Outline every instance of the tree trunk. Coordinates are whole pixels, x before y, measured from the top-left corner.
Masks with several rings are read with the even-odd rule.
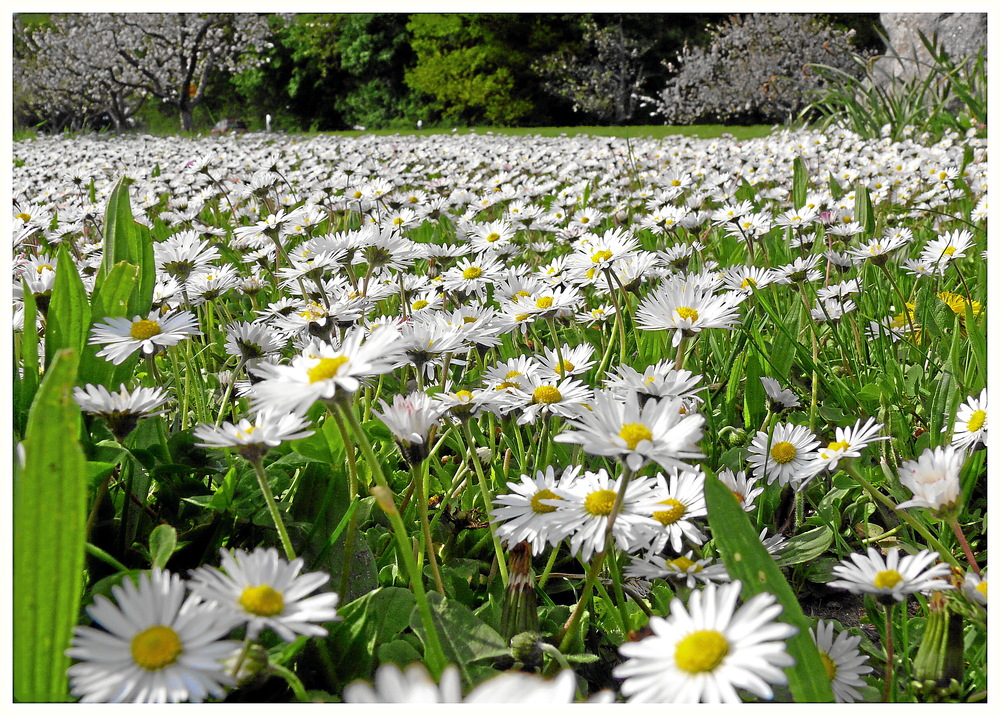
[[[180,117],[181,131],[193,131],[193,112],[191,107],[188,105],[180,107]]]

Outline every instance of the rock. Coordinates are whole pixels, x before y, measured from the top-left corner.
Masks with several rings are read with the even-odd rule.
[[[881,82],[886,83],[895,78],[904,81],[917,77],[925,77],[931,56],[920,39],[919,32],[923,33],[930,41],[936,33],[939,44],[958,65],[965,57],[975,57],[981,48],[985,51],[987,43],[987,13],[880,13],[880,20],[886,31],[889,44],[884,56],[876,62],[874,69]]]

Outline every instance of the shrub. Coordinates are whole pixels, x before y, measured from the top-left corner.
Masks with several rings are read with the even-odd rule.
[[[814,90],[824,85],[825,79],[811,72],[808,65],[821,63],[855,76],[858,71],[852,60],[852,39],[855,31],[839,30],[821,18],[808,14],[778,14],[754,13],[743,16],[732,15],[725,22],[710,28],[711,40],[707,47],[685,47],[678,58],[679,69],[668,63],[667,68],[674,73],[657,97],[643,97],[644,102],[652,107],[651,116],[661,116],[666,124],[686,124],[710,122],[740,124],[785,121],[805,106]]]

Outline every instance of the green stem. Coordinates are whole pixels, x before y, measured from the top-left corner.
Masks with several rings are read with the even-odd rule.
[[[357,417],[350,402],[337,401],[336,406],[351,427],[363,454],[371,470],[373,477],[377,484],[391,490],[370,442]]]
[[[309,702],[309,698],[301,681],[291,670],[283,666],[273,663],[268,666],[270,671],[284,679],[292,690],[297,701],[301,703]]]
[[[549,557],[545,567],[538,581],[537,587],[540,591],[544,587],[550,575],[555,563],[561,543],[561,542],[553,546]]]
[[[423,540],[423,548],[426,552],[437,590],[443,596],[445,592],[437,563],[428,516],[428,508],[425,490],[423,472],[420,468],[423,463],[420,465],[411,465],[411,474],[413,483],[415,487],[415,500],[420,518]]]
[[[263,494],[271,517],[278,531],[282,546],[289,561],[294,560],[296,556],[272,492],[265,472],[262,465],[262,458],[250,461],[253,467],[261,490]]]
[[[893,692],[892,685],[894,675],[894,659],[892,618],[893,604],[885,604],[885,611],[886,656],[886,662],[884,679],[885,685],[883,702],[890,703]]]
[[[981,577],[981,571],[977,563],[962,529],[958,522],[957,516],[953,515],[949,518],[949,522],[958,540],[962,547],[968,561],[970,565],[976,574]]]
[[[462,427],[463,433],[477,477],[484,506],[485,513],[488,517],[492,510],[492,500],[485,476],[476,448],[476,444],[467,420],[462,420]],[[496,533],[496,525],[490,520],[489,530],[504,588],[509,581],[507,566],[503,548]]]
[[[104,550],[89,542],[85,543],[85,551],[89,554],[104,562],[119,572],[127,572],[128,568]]]
[[[350,438],[350,434],[339,412],[328,405],[328,410],[339,432],[345,447],[345,453],[347,457],[349,488],[349,505],[354,503],[359,493],[359,482],[354,445]],[[349,565],[351,564],[357,529],[357,509],[350,514],[345,536],[344,551],[339,594],[343,596],[347,593],[350,577]]]

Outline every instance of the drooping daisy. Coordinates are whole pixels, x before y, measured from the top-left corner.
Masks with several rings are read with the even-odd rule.
[[[777,380],[763,375],[760,379],[769,402],[771,411],[777,413],[800,405],[800,401],[790,389],[782,389]]]
[[[862,425],[861,418],[850,428],[836,428],[835,439],[824,448],[820,448],[816,458],[825,469],[835,470],[840,460],[859,457],[862,450],[873,442],[890,439],[886,436],[878,436],[878,432],[882,429],[883,425],[875,422],[875,418],[870,418]]]
[[[834,640],[834,623],[820,619],[814,628],[810,628],[810,633],[819,651],[837,703],[852,703],[863,699],[859,689],[867,685],[859,676],[872,672],[872,667],[865,664],[868,658],[858,647],[862,637],[850,635],[846,629],[841,631]]]
[[[161,316],[159,311],[154,310],[144,319],[137,315],[131,319],[120,317],[107,318],[104,323],[93,325],[88,343],[92,345],[106,345],[95,355],[105,357],[116,365],[120,364],[136,351],[141,351],[143,355],[153,355],[158,349],[168,346],[172,346],[189,337],[201,334],[196,316],[189,311],[181,311]]]
[[[116,439],[120,441],[129,435],[137,426],[141,418],[161,414],[156,410],[167,402],[169,395],[164,388],[152,388],[140,387],[130,391],[122,383],[118,392],[110,392],[103,386],[88,384],[83,387],[75,387],[73,396],[75,401],[84,412],[101,416]]]
[[[293,642],[298,635],[325,637],[328,631],[320,624],[338,620],[336,608],[340,596],[332,592],[308,596],[329,580],[329,575],[323,572],[315,572],[299,575],[304,563],[301,557],[289,562],[279,556],[275,548],[264,549],[259,547],[250,554],[240,549],[232,550],[220,549],[222,570],[209,566],[200,567],[192,572],[189,584],[191,591],[207,601],[216,603],[247,623],[247,638],[255,639],[262,629],[269,628],[286,642]]]
[[[262,362],[252,371],[264,379],[252,387],[251,406],[258,411],[270,410],[303,414],[318,400],[330,400],[339,394],[356,392],[360,386],[360,379],[389,372],[397,362],[399,355],[394,346],[399,337],[399,332],[392,325],[373,330],[366,338],[363,329],[355,328],[348,331],[339,347],[321,341],[312,341],[288,366]]]
[[[898,508],[923,507],[936,511],[951,509],[955,507],[961,495],[960,473],[967,455],[965,451],[952,445],[942,447],[926,448],[916,461],[903,461],[898,470],[900,483],[913,492],[913,499],[900,503]]]
[[[987,444],[988,419],[987,415],[988,401],[987,389],[983,388],[978,398],[970,396],[958,409],[952,440],[952,445],[962,449],[971,450],[981,444]]]
[[[156,569],[138,576],[137,584],[126,578],[120,586],[111,587],[114,602],[99,594],[86,611],[103,630],[87,626],[76,626],[72,645],[65,654],[77,661],[68,670],[71,694],[85,702],[171,703],[204,701],[208,697],[223,698],[226,687],[236,685],[231,676],[224,671],[223,662],[239,648],[239,642],[224,639],[240,620],[226,610],[205,603],[196,595],[185,596],[185,585],[178,575]]]
[[[622,398],[632,391],[639,393],[640,404],[650,397],[661,398],[673,397],[701,401],[697,393],[705,389],[697,385],[702,381],[702,376],[683,369],[679,370],[675,369],[672,361],[661,361],[653,365],[647,366],[641,374],[636,370],[626,364],[617,365],[606,379],[606,386]]]
[[[447,408],[424,393],[415,392],[405,396],[396,394],[391,405],[380,399],[381,412],[373,411],[376,416],[383,421],[393,435],[405,459],[411,464],[419,464],[427,455],[429,448],[427,442],[431,429],[438,424],[440,416]]]
[[[820,443],[807,427],[785,423],[780,423],[774,427],[773,433],[769,436],[765,430],[758,431],[749,449],[750,454],[748,461],[753,468],[754,477],[766,477],[769,485],[777,480],[782,487],[790,483],[801,484],[814,475],[817,468],[812,465],[815,455],[815,449]]]
[[[796,627],[775,620],[783,609],[775,597],[768,593],[759,593],[737,609],[736,604],[742,585],[738,580],[726,585],[707,584],[704,589],[691,593],[688,610],[678,598],[671,600],[669,618],[652,617],[648,624],[654,634],[639,641],[623,643],[619,651],[626,661],[612,670],[615,676],[623,679],[622,692],[629,702],[714,703],[737,703],[741,701],[736,689],[744,689],[761,698],[770,699],[774,697],[770,684],[787,684],[784,668],[794,665],[794,658],[787,653],[785,641],[797,632]]]
[[[949,565],[942,563],[932,565],[938,558],[938,553],[923,549],[918,554],[901,557],[899,548],[891,548],[884,557],[874,548],[868,547],[867,556],[855,553],[850,555],[850,562],[846,559],[833,566],[832,573],[839,579],[829,582],[829,586],[846,589],[855,594],[873,594],[882,603],[891,605],[894,601],[903,601],[906,595],[913,593],[927,593],[931,591],[953,589],[952,584],[940,578],[947,578],[951,572]]]
[[[560,486],[552,488],[556,498],[539,500],[543,503],[556,507],[553,517],[554,529],[570,536],[570,550],[573,555],[579,554],[581,559],[588,563],[594,554],[602,552],[606,547],[605,537],[610,515],[616,500],[622,477],[612,478],[603,468],[595,472],[586,472],[575,479],[566,487]],[[648,505],[651,501],[648,485],[640,481],[632,481],[627,485],[621,509],[612,525],[612,534],[617,545],[625,551],[630,551],[644,542],[649,529],[657,524],[648,515]]]
[[[731,491],[744,511],[751,512],[754,508],[754,499],[765,491],[763,486],[757,487],[757,478],[749,476],[742,470],[735,473],[730,468],[725,468],[717,474],[718,479]]]
[[[697,444],[701,437],[705,418],[697,413],[682,414],[680,399],[649,400],[640,409],[637,393],[629,392],[623,401],[610,391],[597,391],[591,405],[592,410],[579,413],[576,418],[567,422],[567,430],[554,437],[554,441],[580,445],[590,454],[619,457],[634,472],[639,470],[651,459],[665,468],[671,467],[682,469],[690,467],[684,460],[696,459],[704,456]]]
[[[497,525],[496,536],[509,548],[523,541],[530,543],[533,554],[542,554],[547,544],[555,545],[565,536],[551,515],[557,508],[541,501],[548,499],[561,499],[553,490],[560,487],[567,487],[574,482],[581,468],[577,466],[568,466],[557,478],[551,465],[543,471],[537,471],[535,477],[521,474],[520,483],[507,482],[509,493],[497,495],[493,501],[500,506],[491,511],[492,521]]]

